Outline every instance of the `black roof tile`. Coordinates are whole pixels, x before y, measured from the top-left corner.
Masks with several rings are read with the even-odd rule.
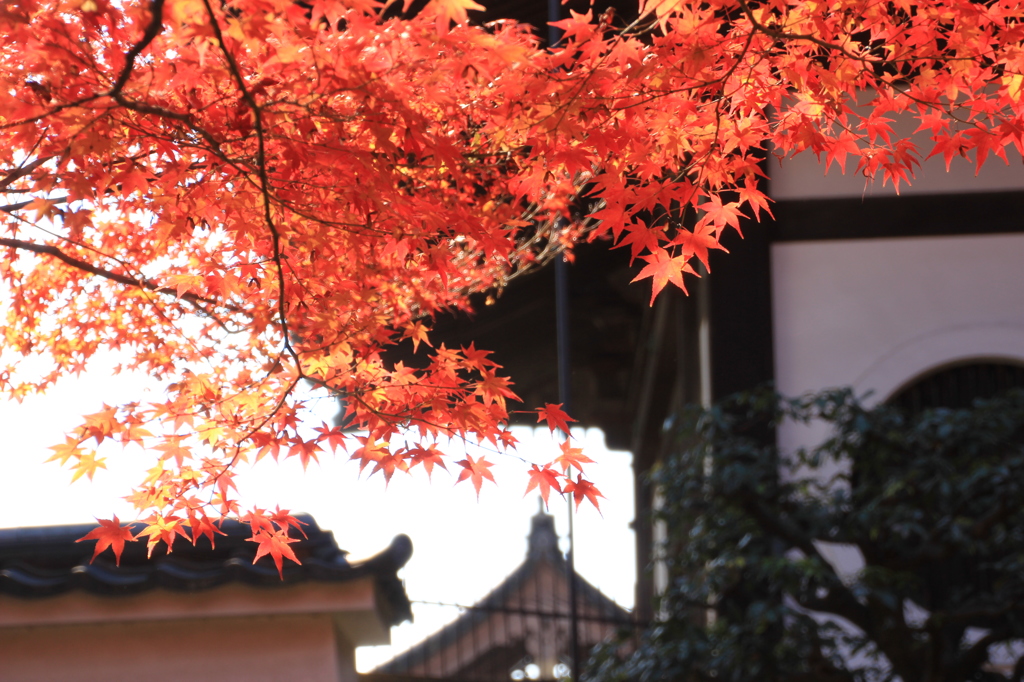
[[[236,521],[225,521],[212,546],[208,538],[201,536],[194,546],[182,537],[175,540],[171,553],[162,544],[147,558],[145,542],[126,543],[119,567],[110,551],[105,552],[91,562],[94,542],[75,542],[97,527],[92,524],[5,529],[0,529],[0,593],[27,599],[45,598],[77,590],[109,597],[136,594],[157,588],[186,592],[203,591],[230,583],[239,583],[272,589],[307,582],[345,582],[368,576],[375,577],[378,591],[384,598],[385,619],[392,625],[411,618],[409,602],[397,573],[413,553],[411,541],[406,535],[398,535],[386,550],[365,561],[351,563],[337,545],[331,532],[322,530],[310,515],[297,515],[306,536],[290,546],[302,564],[285,561],[282,580],[270,556],[253,563],[258,543],[248,542],[251,532],[249,526]]]

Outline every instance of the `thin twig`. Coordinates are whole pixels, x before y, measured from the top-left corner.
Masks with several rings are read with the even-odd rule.
[[[173,296],[181,299],[195,306],[205,313],[209,314],[204,305],[209,305],[235,312],[243,312],[240,308],[224,302],[200,296],[189,292],[185,292],[179,295],[175,288],[160,286],[150,280],[138,279],[101,268],[70,255],[51,245],[39,244],[32,242],[10,238],[0,238],[0,245],[53,257],[77,269],[123,284],[154,292]]]

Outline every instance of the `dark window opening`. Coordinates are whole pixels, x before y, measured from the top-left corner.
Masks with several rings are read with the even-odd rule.
[[[1013,388],[1024,388],[1024,366],[995,362],[974,362],[945,368],[928,374],[902,389],[886,402],[900,408],[909,415],[917,415],[927,409],[940,408],[958,409],[971,407],[975,399],[987,399]]]
[[[1024,366],[994,361],[965,363],[946,367],[922,376],[896,393],[886,403],[900,409],[908,419],[912,419],[931,409],[970,409],[977,400],[993,398],[1011,389],[1024,387]],[[993,592],[994,575],[978,557],[952,556],[932,561],[917,571],[922,590],[918,598],[922,606],[930,610],[942,609],[953,595],[954,590],[960,590],[963,597]]]

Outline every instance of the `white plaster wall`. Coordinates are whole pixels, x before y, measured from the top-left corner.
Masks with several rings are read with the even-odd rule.
[[[334,630],[330,615],[257,616],[152,622],[0,628],[0,679],[7,682],[194,682],[342,682],[356,679],[350,652],[347,657],[336,655]]]
[[[234,583],[216,589],[193,592],[172,592],[159,589],[113,598],[80,591],[74,591],[43,599],[22,599],[0,594],[0,629],[7,627],[119,622],[130,621],[193,619],[203,617],[222,617],[325,613],[334,615],[340,634],[356,646],[390,644],[390,630],[382,621],[377,608],[374,579],[366,577],[341,583],[311,582],[271,589],[262,589]]]
[[[881,401],[924,372],[956,361],[982,358],[1024,361],[1024,234],[776,243],[772,246],[773,314],[776,382],[781,392],[790,395],[851,384],[858,394],[875,391],[868,402]],[[858,547],[818,542],[818,550],[845,582],[854,581],[865,564]],[[828,434],[824,423],[802,426],[783,424],[777,432],[783,453],[821,442]],[[842,463],[818,473],[824,480],[839,472]]]
[[[1012,146],[1005,149],[1009,164],[990,154],[980,172],[976,174],[975,162],[957,156],[953,158],[947,174],[943,155],[938,155],[924,161],[934,146],[928,132],[913,134],[919,123],[910,117],[899,117],[892,125],[896,137],[911,138],[920,152],[921,167],[915,171],[910,185],[901,182],[900,195],[1024,190],[1024,164],[1020,155]],[[776,200],[835,198],[848,197],[892,196],[897,193],[891,181],[884,186],[881,174],[870,184],[864,176],[856,173],[858,157],[847,157],[846,174],[842,173],[834,162],[826,176],[824,164],[813,153],[805,152],[781,161],[774,158],[768,163],[769,195]],[[893,113],[887,118],[897,118]]]
[[[1024,360],[1024,235],[996,235],[848,240],[776,243],[772,247],[773,314],[776,382],[781,393],[791,395],[851,384],[859,394],[874,390],[873,400],[883,400],[920,373],[954,361],[978,358]],[[820,428],[800,429],[789,426],[778,432],[783,450],[816,442],[823,434]]]
[[[776,243],[771,247],[775,378],[780,392],[790,395],[851,384],[859,395],[872,391],[869,403],[883,400],[923,373],[961,360],[998,359],[1024,362],[1024,235],[988,235],[980,236],[904,238]],[[845,176],[834,164],[829,174],[815,156],[807,153],[769,164],[769,195],[776,200],[789,200],[889,196],[897,194],[891,183],[883,187],[881,177],[872,183],[855,173],[857,158],[850,158]],[[1008,149],[1009,165],[992,156],[977,176],[973,162],[954,157],[948,174],[941,156],[924,161],[910,184],[900,186],[901,195],[958,194],[967,202],[975,192],[1024,190],[1024,166],[1018,153]],[[854,581],[865,563],[857,547],[819,542],[818,550],[846,582]],[[783,453],[819,443],[829,435],[824,423],[805,425],[783,424],[777,432]],[[897,136],[910,136],[916,126],[908,119],[895,122]],[[933,146],[925,133],[913,137],[924,157]],[[817,474],[826,480],[846,466],[840,462]],[[783,470],[783,476],[801,473]]]

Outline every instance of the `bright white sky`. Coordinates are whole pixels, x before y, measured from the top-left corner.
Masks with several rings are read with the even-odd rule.
[[[518,566],[525,556],[530,517],[537,512],[537,497],[522,497],[526,483],[525,464],[513,458],[498,458],[493,470],[500,485],[486,483],[478,502],[468,481],[453,487],[455,477],[435,468],[432,484],[421,471],[413,476],[396,474],[386,491],[382,475],[358,480],[358,466],[341,454],[327,457],[304,474],[296,460],[278,465],[268,459],[248,471],[239,483],[243,503],[312,513],[321,527],[333,531],[339,545],[358,559],[382,551],[399,532],[411,536],[415,552],[402,573],[410,599],[472,605]],[[51,454],[47,447],[61,442],[82,414],[98,411],[104,402],[111,405],[143,397],[145,382],[137,377],[112,375],[113,362],[99,361],[83,377],[65,382],[45,396],[33,396],[21,404],[0,405],[0,527],[84,523],[116,513],[123,521],[134,517],[121,498],[152,464],[143,452],[130,451],[91,481],[81,480],[71,485],[69,472],[45,461]],[[633,515],[633,489],[630,453],[605,449],[602,432],[592,429],[577,435],[587,455],[599,463],[588,467],[588,474],[607,499],[601,501],[602,517],[585,502],[576,518],[576,571],[622,606],[632,608],[635,578],[634,541],[629,525]],[[360,648],[356,663],[362,672],[416,643],[459,614],[457,610],[413,604],[416,622],[392,629],[393,647]],[[517,429],[521,452],[533,460],[548,461],[557,454],[557,443],[545,430]],[[337,408],[333,400],[323,400],[309,426],[331,420]],[[566,535],[567,504],[553,498],[552,509],[560,535]]]

